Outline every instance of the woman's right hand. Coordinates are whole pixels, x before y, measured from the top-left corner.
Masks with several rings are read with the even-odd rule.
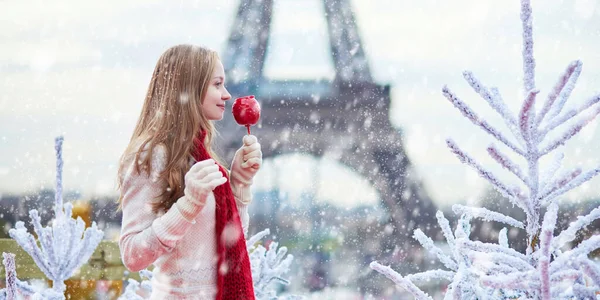
[[[192,221],[202,209],[206,203],[209,194],[218,186],[227,182],[227,178],[222,173],[219,169],[219,167],[213,159],[207,159],[194,164],[186,174],[184,179],[185,181],[184,197],[180,198],[177,202],[178,207],[184,217],[190,221]]]

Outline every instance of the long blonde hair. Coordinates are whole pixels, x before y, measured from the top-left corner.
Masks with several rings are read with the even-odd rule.
[[[205,146],[213,158],[219,159],[212,149],[212,139],[216,132],[212,121],[207,119],[202,110],[202,103],[211,80],[212,74],[219,59],[218,55],[215,51],[198,46],[188,45],[177,45],[166,50],[159,59],[152,75],[141,113],[134,131],[129,143],[121,158],[121,163],[118,171],[119,187],[122,187],[122,175],[127,169],[125,163],[135,154],[135,171],[139,173],[141,169],[151,174],[151,162],[153,151],[157,145],[164,145],[166,152],[166,165],[164,170],[159,174],[159,178],[165,181],[168,185],[158,200],[152,203],[154,212],[166,211],[183,195],[185,174],[190,168],[189,161],[193,148],[193,141],[200,130],[206,131]],[[145,155],[141,155],[144,151],[149,151]]]

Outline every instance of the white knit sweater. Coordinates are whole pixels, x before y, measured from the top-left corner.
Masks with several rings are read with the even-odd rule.
[[[135,171],[133,157],[124,162],[127,166],[121,178],[122,211],[123,211],[121,234],[119,244],[124,265],[132,272],[137,272],[153,264],[155,268],[153,272],[151,299],[214,299],[216,292],[216,268],[217,262],[215,224],[215,199],[212,192],[208,198],[205,206],[196,218],[190,222],[183,216],[175,204],[165,213],[153,214],[151,203],[167,188],[167,183],[157,176],[165,167],[166,149],[158,145],[153,152],[151,175],[144,171],[139,174]],[[236,194],[236,201],[242,224],[244,235],[246,237],[249,220],[247,205],[242,204],[240,196]],[[247,204],[249,199],[244,199]]]

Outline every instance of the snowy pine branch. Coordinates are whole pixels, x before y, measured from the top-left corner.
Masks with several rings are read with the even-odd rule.
[[[572,119],[574,117],[585,111],[592,106],[600,102],[600,94],[596,95],[588,100],[580,107],[576,109],[572,109],[565,113],[559,117],[554,118],[547,126],[540,130],[541,137],[544,137],[548,132]]]
[[[525,228],[524,224],[510,217],[497,212],[491,211],[487,209],[483,208],[475,207],[469,207],[458,204],[453,204],[452,209],[456,215],[468,214],[475,218],[479,218],[488,221],[494,221],[506,224],[515,227],[523,229]]]
[[[522,56],[523,62],[524,84],[524,91],[531,91],[535,89],[535,61],[533,53],[533,41],[532,18],[532,10],[531,5],[529,0],[521,0],[521,11],[522,31],[523,45]]]
[[[516,188],[510,188],[502,182],[490,171],[486,170],[465,152],[460,149],[453,140],[449,139],[447,141],[447,145],[454,154],[458,157],[460,161],[474,168],[479,174],[482,177],[492,184],[493,187],[504,196],[512,201],[516,205],[521,208],[527,213],[530,209],[524,201],[523,197],[519,192],[515,192]]]
[[[442,90],[444,95],[462,114],[489,134],[506,145],[518,154],[522,156],[525,156],[524,152],[518,147],[511,142],[501,134],[498,130],[493,127],[486,121],[482,119],[473,111],[462,101],[455,95],[450,91],[448,87],[444,87]]]
[[[533,128],[535,117],[535,103],[536,97],[540,90],[533,90],[528,92],[528,94],[523,104],[519,114],[519,127],[523,136],[527,142],[531,143],[533,134],[535,135]],[[530,145],[527,146],[530,147]]]
[[[581,70],[582,63],[578,60],[571,63],[567,68],[563,74],[559,79],[555,85],[552,91],[549,93],[546,101],[536,120],[536,126],[538,126],[543,120],[554,104],[556,99],[557,99],[573,75],[576,69],[580,71],[574,76],[578,76]]]
[[[0,294],[4,294],[5,299],[12,300],[17,299],[17,280],[15,260],[15,255],[11,253],[3,253],[3,263],[5,268],[6,288],[1,291],[0,290]]]
[[[484,86],[481,83],[470,71],[464,71],[463,76],[473,89],[477,93],[497,112],[498,112],[504,121],[507,127],[510,129],[514,136],[522,146],[525,146],[525,141],[517,129],[517,121],[504,102],[497,88],[492,88],[489,90]]]
[[[441,229],[445,237],[447,242],[451,249],[455,249],[455,238],[450,227],[449,221],[445,218],[443,212],[439,211],[435,214]]]
[[[519,178],[524,184],[529,184],[528,180],[519,166],[513,162],[507,156],[503,154],[492,144],[486,149],[491,157],[503,167],[511,172]]]
[[[409,280],[403,277],[388,266],[384,266],[376,262],[370,262],[370,268],[382,274],[392,281],[397,285],[407,290],[418,300],[433,300],[430,296],[421,290],[416,286]]]
[[[540,273],[541,283],[541,295],[543,300],[549,300],[551,296],[550,289],[550,279],[549,266],[551,259],[551,254],[552,252],[551,245],[553,234],[557,219],[558,206],[555,204],[549,206],[547,211],[544,217],[540,239],[541,248],[540,251],[541,253],[538,262],[538,269]]]
[[[293,295],[281,298],[277,297],[276,292],[270,287],[272,282],[277,282],[286,285],[290,282],[282,276],[288,272],[293,258],[292,254],[287,254],[287,247],[282,247],[277,250],[278,244],[272,241],[267,249],[261,245],[253,246],[262,238],[269,234],[269,229],[265,229],[247,240],[247,248],[249,252],[251,267],[255,296],[257,300],[294,299],[301,299],[301,297]]]
[[[413,236],[424,248],[433,254],[437,256],[440,261],[449,269],[453,270],[457,270],[458,266],[456,262],[450,257],[443,253],[441,249],[434,244],[433,240],[426,236],[420,229],[416,229]]]
[[[553,241],[553,248],[557,249],[562,247],[566,244],[574,240],[578,231],[590,224],[595,220],[600,218],[600,207],[599,207],[592,210],[588,215],[584,216],[579,216],[577,221],[571,223],[568,228],[560,233]]]

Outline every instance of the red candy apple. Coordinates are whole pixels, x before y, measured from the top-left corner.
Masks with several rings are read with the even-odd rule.
[[[248,131],[248,134],[250,134],[250,126],[258,123],[260,116],[260,106],[258,102],[253,95],[237,98],[234,102],[232,108],[232,112],[235,120],[239,124],[246,127]]]

